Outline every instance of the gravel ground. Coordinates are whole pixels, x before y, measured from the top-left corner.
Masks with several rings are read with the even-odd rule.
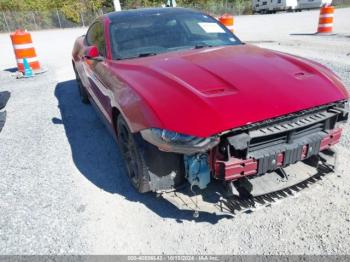
[[[66,29],[34,32],[32,36],[41,62],[49,70],[46,74],[25,80],[15,80],[9,69],[15,65],[8,34],[0,34],[0,91],[7,90],[13,92],[7,108],[8,118],[4,129],[0,136],[0,254],[194,254],[350,254],[350,183],[349,176],[350,134],[348,126],[339,150],[340,154],[340,166],[337,173],[326,177],[313,186],[294,196],[248,214],[239,214],[233,218],[206,214],[201,215],[197,221],[193,220],[192,213],[180,211],[164,200],[157,198],[152,194],[142,195],[135,193],[125,178],[124,167],[116,145],[91,107],[80,104],[71,66],[70,54],[74,39],[87,29]],[[337,35],[324,37],[311,35],[316,29],[318,12],[284,13],[273,15],[240,16],[236,20],[236,30],[241,39],[250,43],[314,59],[330,67],[343,78],[345,84],[350,88],[350,25],[348,21],[350,9],[340,9],[335,14],[335,31]]]

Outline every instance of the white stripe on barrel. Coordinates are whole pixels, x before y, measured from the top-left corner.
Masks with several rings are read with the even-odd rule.
[[[34,57],[30,58],[26,58],[28,62],[28,63],[37,62],[38,60],[38,58],[37,57]],[[23,59],[17,59],[17,63],[19,63],[23,64]]]
[[[333,25],[333,23],[328,23],[326,24],[319,24],[319,26],[317,27],[321,28],[328,27],[332,27]]]
[[[335,15],[333,14],[320,14],[320,18],[325,18],[332,17]]]
[[[25,49],[34,48],[34,47],[33,43],[28,43],[30,44],[17,44],[13,45],[14,49]]]

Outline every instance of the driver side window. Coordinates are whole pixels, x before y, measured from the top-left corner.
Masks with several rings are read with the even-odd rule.
[[[95,22],[89,29],[86,36],[86,42],[89,46],[94,45],[98,48],[99,52],[100,55],[105,57],[106,52],[105,51],[105,45],[104,30],[103,26],[101,22]]]

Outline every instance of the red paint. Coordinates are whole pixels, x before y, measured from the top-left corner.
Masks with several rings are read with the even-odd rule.
[[[179,52],[151,57],[118,62],[114,61],[110,63],[111,70],[118,75],[150,106],[161,123],[145,123],[145,127],[149,125],[182,133],[204,137],[247,124],[264,120],[337,101],[347,98],[348,94],[341,82],[329,71],[298,58],[251,46],[242,45],[222,48]],[[299,80],[294,75],[300,71],[306,72],[310,77]]]
[[[133,133],[151,127],[165,129],[199,137],[205,137],[252,123],[261,121],[345,99],[349,97],[347,90],[336,75],[324,67],[314,62],[290,55],[249,45],[244,45],[173,52],[150,57],[118,61],[110,60],[109,28],[105,28],[105,38],[107,42],[107,59],[91,67],[92,71],[104,86],[99,88],[106,97],[100,101],[105,110],[111,118],[112,107],[116,108],[124,115]],[[80,59],[84,44],[80,37],[76,42],[73,54],[74,62],[82,79],[87,77],[83,65],[84,61]],[[103,24],[108,27],[108,19],[104,17]],[[92,88],[86,87],[90,93]],[[89,85],[88,81],[83,82]],[[109,123],[114,122],[108,119]]]
[[[277,166],[283,166],[284,157],[284,153],[279,153],[277,156],[276,162],[277,160]]]
[[[341,127],[336,129],[332,130],[327,137],[322,140],[320,148],[321,151],[327,149],[332,146],[338,143],[339,143],[341,137],[342,131]]]
[[[92,47],[88,47],[86,51],[86,56],[91,58],[95,58],[99,56],[99,52],[96,46],[90,46]]]
[[[224,173],[224,180],[236,180],[242,177],[249,176],[253,175],[257,173],[258,165],[258,161],[254,159],[248,159],[246,160],[234,158],[231,158],[227,161],[219,161],[221,160],[216,161],[215,168],[215,173],[218,174]]]
[[[111,22],[109,18],[109,17],[106,16],[102,21],[103,24],[105,29],[104,32],[105,37],[106,41],[106,55],[107,59],[112,59],[111,47],[110,36],[110,31],[108,30]]]

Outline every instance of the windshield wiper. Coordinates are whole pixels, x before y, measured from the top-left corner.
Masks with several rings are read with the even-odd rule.
[[[157,55],[158,53],[151,52],[149,53],[140,53],[134,56],[126,57],[117,57],[117,60],[121,60],[132,59],[144,57],[153,56]]]
[[[139,57],[143,57],[154,56],[158,54],[154,52],[150,52],[148,53],[141,53],[136,56]]]
[[[194,46],[194,49],[199,49],[207,47],[214,47],[212,45],[202,44],[198,44]]]

